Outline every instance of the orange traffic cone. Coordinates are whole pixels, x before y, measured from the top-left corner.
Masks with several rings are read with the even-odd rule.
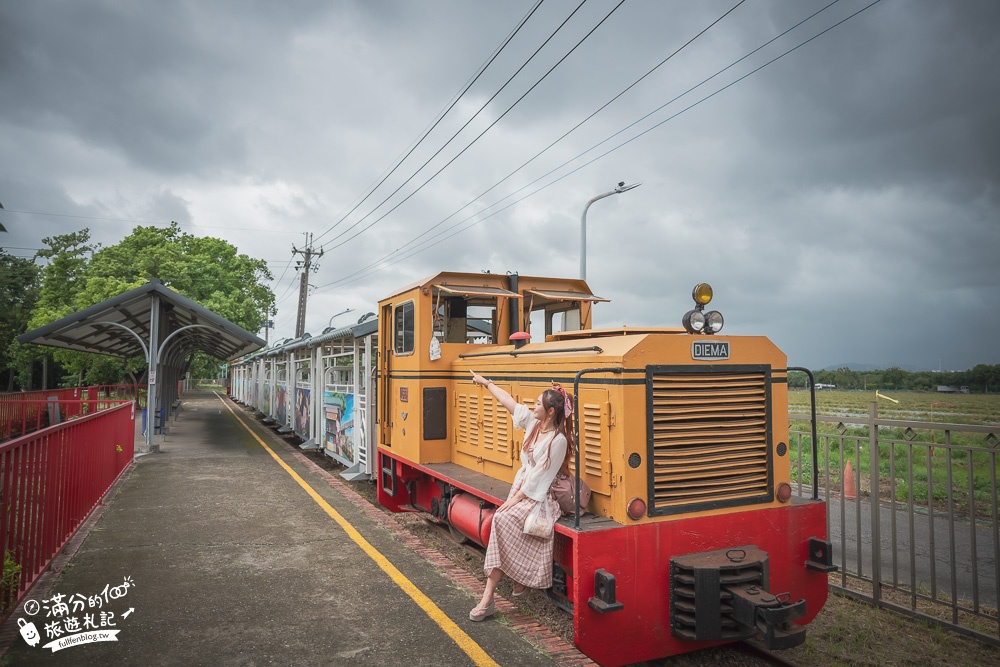
[[[844,469],[842,494],[845,499],[856,499],[856,488],[852,464],[851,460],[848,460]]]

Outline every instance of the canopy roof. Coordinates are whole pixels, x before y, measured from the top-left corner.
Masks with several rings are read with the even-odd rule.
[[[174,332],[191,325],[199,325],[178,333],[171,341],[169,355],[199,350],[220,359],[229,360],[264,347],[265,341],[165,286],[156,278],[148,283],[47,325],[18,336],[18,341],[127,358],[146,355],[143,345],[149,346],[151,317],[155,297],[159,300],[160,329],[158,339],[160,346]]]

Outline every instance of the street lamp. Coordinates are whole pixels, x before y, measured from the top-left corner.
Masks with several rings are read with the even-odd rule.
[[[580,278],[586,281],[586,222],[587,212],[590,206],[595,202],[600,199],[625,192],[638,187],[641,183],[626,185],[623,180],[611,191],[596,196],[587,201],[581,217],[581,233],[580,256]]]
[[[353,308],[349,308],[345,310],[335,314],[330,317],[327,328],[331,327],[334,319],[339,316],[353,311]]]

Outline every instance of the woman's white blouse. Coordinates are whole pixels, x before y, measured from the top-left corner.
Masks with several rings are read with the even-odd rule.
[[[552,434],[539,434],[530,452],[521,451],[521,469],[517,472],[521,479],[521,491],[528,497],[536,501],[543,501],[562,464],[566,452],[567,442],[564,434],[554,430]],[[518,404],[512,416],[514,427],[525,430],[525,438],[537,421],[532,410],[522,404]]]

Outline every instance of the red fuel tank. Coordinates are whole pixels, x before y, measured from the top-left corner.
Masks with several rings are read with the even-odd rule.
[[[452,497],[448,505],[447,520],[455,529],[484,548],[488,543],[491,531],[494,512],[494,507],[482,507],[480,499],[468,494],[458,494]]]

